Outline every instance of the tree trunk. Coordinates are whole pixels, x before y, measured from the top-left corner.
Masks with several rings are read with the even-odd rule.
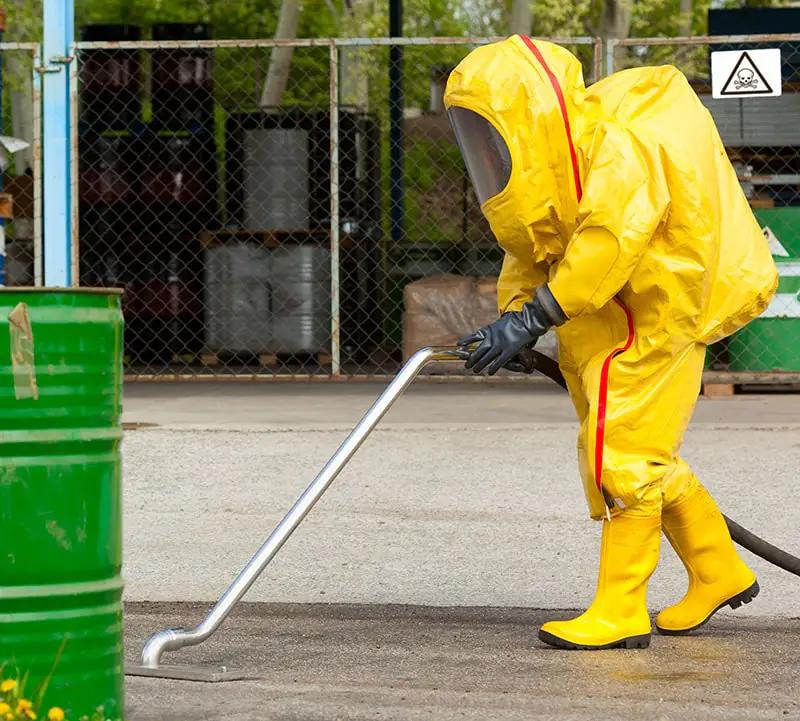
[[[30,56],[16,51],[4,53],[6,62],[4,89],[10,96],[11,119],[12,135],[32,144],[27,148],[14,154],[15,173],[20,175],[33,166],[33,111],[32,72]]]
[[[339,97],[341,105],[364,110],[368,109],[369,73],[369,63],[371,52],[369,48],[349,47],[344,47],[339,49]],[[351,0],[345,4],[346,21],[348,29],[347,34],[351,36],[359,36],[361,28],[359,0]]]
[[[604,39],[622,39],[627,37],[630,31],[631,13],[632,6],[630,0],[606,0],[604,4],[601,33]]]
[[[632,4],[631,0],[605,0],[603,10],[600,34],[604,41],[628,38],[630,30]],[[624,47],[616,47],[614,55],[614,71],[624,68],[628,49]]]
[[[32,58],[29,53],[17,51],[9,51],[3,54],[4,67],[3,92],[9,99],[12,135],[31,143],[30,147],[15,154],[14,159],[15,171],[20,175],[33,166],[33,93],[32,82],[33,68]],[[27,0],[8,0],[4,4],[8,14],[7,29],[4,40],[18,42],[39,42],[41,37],[41,4]]]
[[[273,107],[281,104],[288,81],[293,51],[293,47],[274,47],[271,53],[269,66],[262,92],[260,103],[260,107]],[[300,6],[298,0],[282,0],[277,28],[275,34],[275,39],[292,39],[296,37],[300,14]]]
[[[690,36],[692,33],[693,0],[680,0],[679,9],[680,16],[679,21],[678,36]]]
[[[673,63],[687,75],[691,75],[698,70],[698,60],[701,67],[707,60],[702,59],[698,49],[688,45],[680,45],[675,50]],[[679,13],[677,31],[678,36],[692,36],[693,0],[680,0],[679,5]]]
[[[516,34],[527,35],[531,33],[532,25],[532,13],[530,0],[512,0],[511,11],[509,22],[509,34]]]

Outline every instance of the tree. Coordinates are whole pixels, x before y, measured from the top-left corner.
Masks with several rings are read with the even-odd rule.
[[[629,33],[631,24],[632,4],[631,0],[606,0],[603,4],[602,23],[601,21],[599,36],[605,40],[610,39],[622,39],[627,38]]]
[[[369,69],[366,54],[360,47],[342,47],[339,53],[339,98],[342,105],[363,110],[368,109],[369,77]],[[331,0],[327,1],[341,37],[359,37],[369,34],[368,20],[372,9],[370,0],[345,0],[340,8]]]
[[[31,54],[24,51],[8,51],[3,53],[4,71],[4,107],[6,116],[10,116],[6,126],[10,126],[10,134],[32,143],[33,135],[33,95],[32,86],[33,66]],[[35,0],[11,0],[6,3],[7,17],[7,30],[4,39],[9,41],[24,42],[32,42],[39,41],[41,37],[42,8],[40,3]],[[15,171],[20,175],[33,166],[33,145],[14,156]]]
[[[532,16],[530,0],[512,0],[511,10],[509,24],[509,33],[516,34],[528,35],[531,31],[533,18]]]
[[[261,107],[272,107],[280,105],[288,82],[294,47],[276,47],[272,49],[270,63],[263,89],[260,102]],[[297,0],[282,0],[277,28],[275,34],[275,39],[292,39],[296,37],[300,18],[301,9]]]
[[[630,33],[632,11],[631,0],[604,0],[599,34],[605,44],[610,40],[626,39]],[[627,48],[617,46],[614,53],[615,65],[621,67],[621,62],[627,53]]]
[[[692,22],[693,0],[680,0],[679,11],[679,19],[678,34],[682,36],[690,36],[692,33]]]

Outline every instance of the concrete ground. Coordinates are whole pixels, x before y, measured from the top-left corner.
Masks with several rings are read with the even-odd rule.
[[[547,386],[420,383],[412,387],[369,439],[246,597],[250,603],[203,646],[166,656],[166,663],[224,662],[260,677],[254,680],[211,685],[129,678],[130,721],[164,719],[505,718],[799,718],[796,672],[800,581],[748,555],[763,592],[747,609],[722,615],[695,639],[656,638],[648,652],[561,653],[542,648],[533,631],[542,620],[583,606],[592,598],[599,527],[587,520],[575,462],[573,413],[565,394]],[[125,388],[125,562],[129,655],[135,658],[147,634],[166,626],[192,626],[234,577],[380,391],[380,384],[186,383],[132,383]],[[798,552],[796,487],[800,465],[800,395],[751,396],[700,401],[684,452],[729,515],[775,543]],[[685,589],[684,574],[667,543],[648,598],[653,610],[677,599]]]

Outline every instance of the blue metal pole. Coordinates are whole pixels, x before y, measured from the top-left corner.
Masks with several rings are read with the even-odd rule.
[[[44,0],[43,7],[42,100],[42,140],[43,184],[44,286],[69,286],[72,282],[71,252],[73,227],[72,216],[70,159],[71,113],[69,58],[73,48],[74,32],[74,0]]]

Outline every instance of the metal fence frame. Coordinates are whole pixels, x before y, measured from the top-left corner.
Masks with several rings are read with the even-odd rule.
[[[339,103],[338,73],[341,49],[356,47],[415,47],[452,45],[475,46],[504,39],[500,37],[359,38],[332,38],[229,40],[83,42],[75,42],[72,55],[75,60],[81,51],[122,49],[141,50],[174,49],[270,48],[287,47],[297,48],[324,47],[329,48],[330,176],[331,254],[331,371],[313,374],[249,373],[234,375],[195,373],[172,373],[138,374],[126,376],[127,380],[176,380],[187,381],[246,380],[303,380],[328,381],[389,379],[391,375],[344,375],[341,364],[339,274],[340,270]],[[592,46],[592,80],[614,72],[615,50],[620,47],[670,45],[700,46],[734,43],[800,41],[800,34],[779,35],[742,35],[611,39],[606,42],[594,37],[560,38],[545,38],[551,42],[566,45]],[[800,382],[800,373],[750,373],[706,371],[703,378],[708,382],[776,384]],[[77,169],[78,165],[78,123],[73,121],[70,151],[73,192],[73,227],[72,264],[77,285],[79,259]],[[78,62],[74,60],[70,66],[70,84],[73,113],[78,113]],[[485,382],[490,379],[451,375],[448,380]],[[22,44],[0,44],[0,49],[20,49]],[[24,43],[24,48],[36,53],[39,45]],[[531,380],[519,377],[518,382]],[[36,281],[42,281],[40,271]]]

